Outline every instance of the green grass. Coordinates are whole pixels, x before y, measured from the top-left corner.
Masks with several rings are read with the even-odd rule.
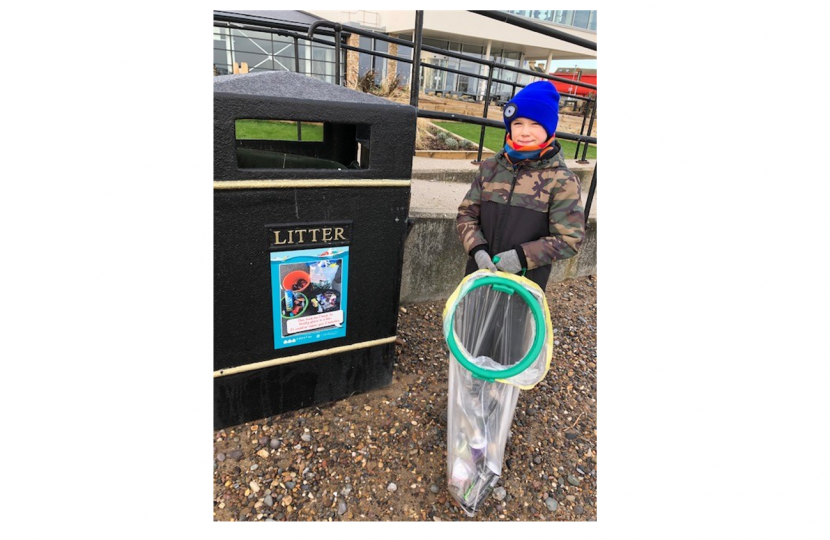
[[[236,121],[236,138],[241,139],[297,141],[297,123],[288,121],[266,120],[241,119]],[[323,141],[323,125],[302,122],[302,141],[316,142]]]
[[[432,122],[437,125],[471,141],[478,145],[480,138],[480,126],[455,122]],[[498,151],[503,147],[504,143],[505,129],[486,127],[485,132],[484,147],[494,151]],[[576,148],[576,142],[559,139],[559,142],[562,147],[565,159],[573,159]],[[585,158],[592,159],[596,159],[596,146],[590,144]],[[584,145],[580,145],[579,156],[581,160]]]

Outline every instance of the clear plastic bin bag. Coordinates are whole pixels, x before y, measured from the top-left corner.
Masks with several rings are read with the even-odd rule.
[[[496,484],[501,475],[506,444],[520,390],[531,388],[545,377],[550,364],[552,345],[550,317],[544,294],[538,286],[527,279],[499,272],[479,271],[465,278],[448,301],[444,311],[444,334],[450,349],[448,410],[447,473],[449,492],[469,516],[473,516]]]
[[[450,364],[448,411],[448,434],[447,455],[448,489],[468,515],[472,516],[489,494],[501,476],[505,445],[511,425],[520,389],[513,385],[484,381],[475,377],[457,362],[451,359]]]

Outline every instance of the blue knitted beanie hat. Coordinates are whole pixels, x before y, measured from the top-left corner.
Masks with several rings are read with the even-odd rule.
[[[509,134],[511,130],[510,124],[514,120],[521,117],[528,118],[542,125],[550,138],[554,134],[558,124],[559,94],[553,84],[546,80],[530,83],[514,96],[504,107],[504,123]]]

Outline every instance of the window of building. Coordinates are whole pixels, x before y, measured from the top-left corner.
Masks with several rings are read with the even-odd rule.
[[[431,38],[423,37],[422,40],[422,44],[425,45],[440,48],[445,50],[449,50],[449,42],[445,40],[439,40]]]
[[[229,33],[227,29],[214,27],[214,65],[216,74],[223,75],[232,73],[232,58],[231,54]]]
[[[567,25],[572,25],[574,11],[570,10],[556,10],[553,18],[553,22],[560,24]]]
[[[233,64],[247,63],[249,72],[268,70],[281,71],[296,71],[296,64],[299,60],[299,73],[313,76],[330,83],[335,83],[335,52],[334,47],[311,43],[304,39],[298,39],[296,50],[294,38],[284,36],[274,33],[214,27],[214,63],[217,74],[233,74]],[[341,51],[341,66],[343,61],[345,51]]]
[[[388,59],[377,56],[374,58],[375,80],[376,85],[380,86],[387,76],[387,67]],[[388,42],[381,40],[374,40],[374,50],[383,53],[388,54],[389,44]]]
[[[464,44],[463,47],[463,54],[470,56],[474,56],[478,58],[482,58],[483,53],[485,52],[485,48],[481,46]]]
[[[507,10],[507,13],[523,16],[543,21],[547,21],[559,24],[571,26],[578,28],[588,29],[596,31],[596,10]]]
[[[291,37],[280,36],[275,34],[273,37],[274,63],[274,69],[278,71],[295,71],[295,58],[294,41]]]
[[[387,75],[387,59],[370,54],[361,52],[359,55],[359,71],[358,76],[362,77],[370,70],[374,70],[375,74],[374,83],[379,86]],[[379,40],[364,36],[360,36],[359,41],[360,48],[367,50],[388,53],[389,43],[383,40]]]
[[[572,26],[579,28],[588,28],[591,11],[583,10],[574,11],[574,16]]]
[[[397,62],[397,74],[400,78],[402,86],[408,85],[410,80],[411,70],[411,64],[407,62]],[[400,58],[412,59],[413,49],[410,47],[402,45],[398,45],[398,51],[397,56]],[[411,39],[411,36],[396,36],[402,39]]]
[[[531,17],[539,20],[546,21],[552,21],[553,17],[553,10],[533,10]]]

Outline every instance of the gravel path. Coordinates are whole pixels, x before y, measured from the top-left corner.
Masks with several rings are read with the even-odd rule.
[[[398,356],[392,385],[326,405],[299,410],[214,432],[214,520],[219,521],[427,521],[500,521],[597,520],[596,480],[597,470],[596,418],[596,275],[549,285],[547,295],[555,336],[554,358],[546,378],[535,389],[521,392],[505,454],[503,476],[476,516],[470,519],[453,502],[446,489],[446,406],[448,353],[440,327],[444,301],[402,305],[398,322]]]

